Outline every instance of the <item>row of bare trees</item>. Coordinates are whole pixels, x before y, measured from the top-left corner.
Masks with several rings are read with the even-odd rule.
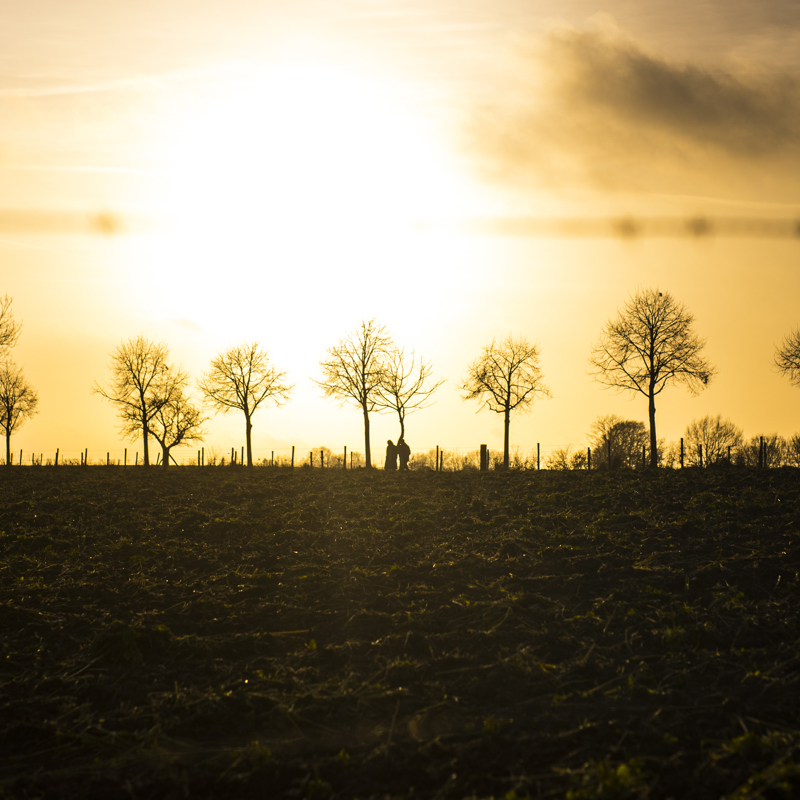
[[[702,354],[706,342],[694,332],[694,316],[668,292],[645,288],[633,294],[614,318],[605,325],[589,359],[592,374],[605,387],[644,395],[648,400],[649,434],[646,449],[651,466],[657,466],[660,458],[656,424],[656,398],[669,384],[682,384],[695,395],[707,385],[717,371]],[[370,413],[396,412],[403,438],[407,415],[428,406],[443,380],[434,380],[430,363],[396,345],[384,326],[369,319],[330,348],[320,364],[322,378],[314,381],[325,396],[358,409],[364,418],[365,466],[371,468]],[[111,382],[105,386],[96,383],[92,390],[116,405],[125,438],[143,438],[144,464],[150,464],[148,441],[152,435],[162,449],[163,465],[170,464],[172,448],[202,440],[208,418],[190,397],[190,379],[182,367],[170,363],[167,346],[140,336],[122,343],[111,355]],[[500,341],[493,340],[470,366],[461,385],[462,397],[504,417],[504,467],[509,467],[511,417],[530,410],[536,400],[551,396],[539,364],[539,346],[511,335]],[[280,405],[288,401],[294,387],[287,382],[286,373],[274,367],[258,341],[233,346],[215,356],[197,386],[207,406],[219,412],[240,411],[245,419],[247,466],[253,465],[251,437],[254,413],[268,402]],[[0,303],[0,423],[7,436],[7,464],[10,460],[10,433],[35,412],[38,398],[6,353],[17,342],[19,327],[10,311],[11,300],[6,296]],[[776,352],[774,363],[794,384],[800,386],[800,332],[790,333]],[[642,431],[623,420],[616,420],[616,439],[625,436],[637,443]]]

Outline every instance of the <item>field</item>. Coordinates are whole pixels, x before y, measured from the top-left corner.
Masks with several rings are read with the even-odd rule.
[[[370,473],[302,469],[29,467],[0,472],[0,796],[18,798],[437,798],[776,798],[800,794],[800,471],[695,470],[624,473]]]

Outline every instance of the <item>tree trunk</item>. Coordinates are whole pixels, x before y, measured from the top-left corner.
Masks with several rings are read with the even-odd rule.
[[[367,409],[362,407],[363,409],[365,440],[365,449],[366,469],[372,469],[371,459],[370,434],[369,415]]]
[[[163,467],[166,468],[169,464],[169,460],[170,456],[169,452],[169,448],[168,448],[162,444],[162,451]]]
[[[399,418],[400,424],[400,438],[404,439],[404,433],[405,435],[404,426],[404,415],[399,409],[398,411]]]
[[[142,418],[143,440],[143,461],[145,466],[149,466],[149,434],[147,420],[145,415],[143,412]]]
[[[650,467],[654,468],[658,466],[657,440],[656,429],[656,422],[655,417],[656,411],[654,395],[651,390],[649,397],[649,414],[650,436]]]
[[[11,438],[10,429],[10,423],[7,428],[6,439],[6,465],[10,467],[12,463],[11,461],[10,438]]]
[[[245,413],[246,423],[246,449],[247,467],[253,467],[252,454],[251,438],[252,424],[251,419],[249,415]]]
[[[510,439],[509,435],[510,425],[510,409],[507,405],[504,414],[504,469],[509,469],[510,463],[509,445]]]

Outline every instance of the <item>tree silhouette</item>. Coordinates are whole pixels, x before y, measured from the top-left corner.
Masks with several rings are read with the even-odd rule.
[[[431,365],[420,358],[418,362],[413,350],[408,356],[404,350],[396,347],[389,350],[385,358],[383,370],[383,378],[377,394],[376,408],[397,412],[400,424],[400,437],[405,438],[405,415],[429,406],[433,402],[430,397],[444,383],[444,379],[431,383],[432,371]]]
[[[499,344],[494,340],[483,349],[482,355],[469,366],[467,377],[459,388],[465,392],[463,400],[481,400],[480,409],[485,407],[504,416],[504,468],[509,468],[509,434],[511,414],[516,411],[528,412],[536,399],[551,396],[550,390],[543,382],[542,372],[539,366],[539,349],[537,344],[530,344],[524,337],[519,339],[509,336]]]
[[[650,433],[650,465],[654,468],[658,463],[655,397],[671,382],[684,384],[692,394],[697,394],[711,379],[716,370],[700,354],[706,343],[693,332],[694,317],[668,293],[653,289],[639,291],[629,299],[617,317],[607,323],[598,342],[593,348],[589,361],[596,379],[607,387],[623,391],[639,392],[648,397]]]
[[[794,386],[800,387],[800,328],[798,328],[788,334],[780,345],[776,350],[774,361],[780,372],[787,377]]]
[[[162,459],[164,468],[169,465],[170,455],[172,448],[198,441],[202,441],[206,431],[201,427],[207,419],[185,394],[185,386],[178,386],[167,403],[160,407],[150,422],[150,432],[162,448]]]
[[[149,439],[151,422],[162,408],[170,402],[174,395],[186,386],[188,379],[182,369],[173,369],[168,362],[169,353],[165,343],[155,343],[141,335],[123,342],[111,355],[110,367],[112,375],[111,388],[106,388],[96,383],[92,390],[116,405],[118,415],[121,421],[120,430],[123,436],[130,439],[142,436],[144,465],[149,466]]]
[[[211,406],[224,413],[234,410],[241,410],[245,418],[247,466],[253,467],[251,435],[253,426],[253,415],[262,404],[269,400],[279,406],[288,401],[293,386],[285,382],[286,373],[278,370],[270,364],[267,351],[261,348],[260,342],[254,341],[236,345],[220,353],[211,360],[211,369],[198,383],[199,388]]]
[[[38,396],[36,392],[24,376],[22,369],[7,357],[0,364],[0,428],[5,433],[6,441],[6,465],[10,466],[12,462],[10,446],[11,435],[28,419],[35,415],[38,403]]]
[[[648,441],[648,436],[643,422],[632,420],[627,420],[613,414],[597,418],[591,425],[589,437],[593,452],[592,466],[596,469],[636,468],[642,465],[642,452]]]
[[[14,320],[11,308],[13,300],[7,294],[0,299],[0,350],[4,350],[13,347],[17,342],[22,325]]]
[[[363,415],[365,444],[365,467],[371,469],[370,425],[369,413],[377,407],[386,378],[386,363],[392,348],[392,342],[384,327],[374,320],[362,321],[357,329],[340,340],[335,346],[328,349],[328,358],[320,363],[323,379],[315,382],[323,391],[324,397],[332,397],[339,401],[340,405],[351,404],[361,409]]]
[[[715,416],[707,415],[700,419],[692,421],[685,430],[687,463],[691,465],[710,465],[727,462],[728,458],[728,448],[738,451],[743,445],[743,431],[730,420],[724,419],[720,415]]]

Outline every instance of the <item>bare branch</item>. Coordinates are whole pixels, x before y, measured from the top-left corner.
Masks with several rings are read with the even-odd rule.
[[[336,399],[340,405],[350,404],[361,409],[364,417],[366,466],[371,469],[371,452],[369,430],[369,413],[376,409],[386,377],[386,364],[393,347],[391,338],[384,327],[373,320],[362,321],[358,329],[343,338],[333,347],[328,349],[328,357],[320,363],[323,379],[314,381],[322,390],[324,396]]]
[[[18,340],[22,325],[14,320],[11,308],[13,299],[6,295],[0,298],[0,349],[7,349],[15,346]]]
[[[788,334],[776,351],[774,358],[774,364],[784,376],[786,376],[794,386],[800,387],[800,328],[797,328]]]
[[[232,410],[242,411],[245,418],[245,425],[248,467],[253,465],[251,437],[253,415],[262,404],[269,401],[279,406],[287,402],[294,387],[286,382],[286,373],[278,370],[270,364],[268,354],[256,340],[231,347],[211,360],[211,369],[197,384],[208,403],[215,409],[226,413]]]
[[[509,336],[499,344],[494,340],[483,348],[482,355],[470,365],[466,379],[460,388],[464,393],[463,400],[477,400],[482,404],[478,409],[485,407],[490,410],[504,415],[505,430],[504,445],[504,465],[509,466],[509,429],[511,412],[518,410],[523,413],[530,411],[533,403],[539,398],[551,396],[550,390],[543,382],[543,375],[539,365],[539,345],[529,343],[525,338],[517,339]]]
[[[655,421],[655,398],[670,382],[681,383],[693,394],[698,394],[709,382],[717,370],[701,354],[706,342],[693,332],[694,317],[668,293],[650,289],[639,291],[628,300],[618,317],[607,323],[589,358],[592,374],[604,386],[622,391],[639,392],[649,398],[651,465],[655,466],[658,460]]]
[[[6,439],[6,464],[11,465],[10,440],[12,434],[37,412],[38,396],[34,389],[24,376],[22,369],[7,357],[0,364],[0,429],[4,432]]]

